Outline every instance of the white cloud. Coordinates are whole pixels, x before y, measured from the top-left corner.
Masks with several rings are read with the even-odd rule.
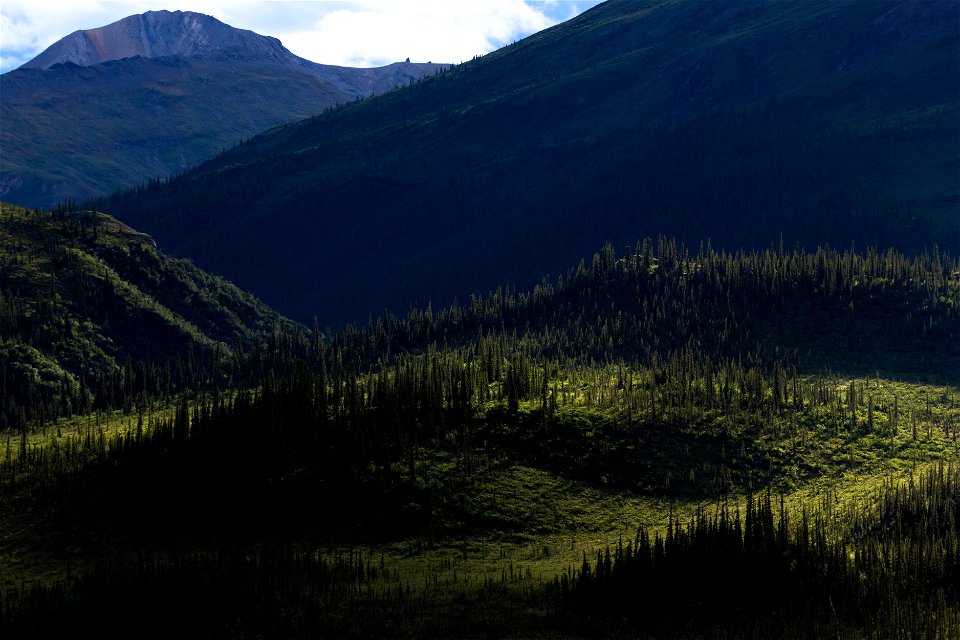
[[[316,62],[353,66],[376,66],[410,57],[413,61],[459,62],[487,52],[573,16],[599,0],[568,1],[560,0],[309,0],[305,1],[209,0],[104,1],[98,2],[4,0],[0,8],[0,71],[6,72],[29,60],[58,39],[74,31],[102,26],[133,14],[162,9],[195,11],[211,15],[230,25],[279,38],[292,52]]]
[[[550,26],[553,21],[520,0],[487,0],[483,3],[452,2],[447,0],[414,3],[386,2],[364,2],[355,7],[331,11],[307,29],[285,35],[284,41],[291,50],[306,58],[322,62],[355,66],[377,66],[409,57],[415,61],[460,62],[488,52],[513,40]]]

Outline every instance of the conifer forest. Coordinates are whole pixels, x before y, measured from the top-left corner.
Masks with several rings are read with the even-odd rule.
[[[244,140],[190,169],[41,209],[0,202],[0,639],[314,639],[418,638],[955,640],[960,637],[960,140],[960,14],[953,3],[867,2],[696,3],[684,0],[614,0],[462,65],[436,65],[379,96],[360,96]],[[230,60],[129,59],[85,77],[125,68],[231,67]],[[59,83],[84,68],[70,62],[53,65]]]
[[[28,244],[51,234],[71,232],[75,245],[55,243],[4,267],[14,277],[29,270],[48,287],[37,299],[15,289],[3,299],[4,452],[0,467],[6,545],[34,545],[4,557],[3,629],[15,637],[63,637],[81,628],[119,637],[132,628],[157,637],[228,637],[578,635],[601,637],[952,637],[960,628],[957,474],[960,425],[960,263],[945,255],[827,249],[724,253],[703,245],[694,251],[665,238],[643,240],[624,255],[607,246],[560,277],[546,278],[530,291],[498,290],[443,309],[414,309],[332,333],[274,319],[263,334],[210,345],[179,328],[167,351],[128,352],[122,367],[104,354],[100,368],[71,366],[79,334],[72,315],[106,313],[121,288],[120,263],[139,252],[164,264],[153,247],[101,214],[63,210],[44,213],[6,207],[7,243]],[[58,357],[59,379],[45,385],[22,381],[25,370],[46,376],[20,344]],[[209,297],[227,303],[237,294],[223,282]]]

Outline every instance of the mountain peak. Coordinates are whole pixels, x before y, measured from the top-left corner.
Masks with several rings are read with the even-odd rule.
[[[85,66],[136,56],[151,58],[177,55],[240,59],[256,59],[289,62],[295,57],[275,38],[260,35],[248,30],[237,29],[205,14],[187,11],[172,11],[160,10],[129,16],[103,27],[77,31],[59,40],[33,59],[22,66],[26,68],[49,68],[55,64],[68,62]]]

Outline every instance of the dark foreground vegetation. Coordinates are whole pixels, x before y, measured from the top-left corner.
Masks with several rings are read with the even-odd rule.
[[[598,551],[592,566],[585,554],[582,569],[556,580],[564,601],[586,619],[623,618],[626,627],[667,635],[678,633],[756,637],[841,637],[948,638],[960,632],[960,560],[957,528],[960,467],[940,465],[907,484],[885,484],[864,509],[851,511],[834,505],[832,495],[818,505],[805,505],[792,515],[782,504],[776,508],[770,494],[746,498],[745,513],[721,503],[712,513],[701,509],[687,524],[671,519],[664,534],[639,529],[634,540]]]
[[[403,318],[385,316],[335,334],[278,324],[266,338],[196,360],[179,393],[131,384],[127,366],[85,382],[104,403],[79,418],[21,421],[8,431],[0,469],[3,569],[3,637],[64,637],[85,629],[107,637],[408,637],[556,636],[950,638],[958,631],[958,494],[960,265],[937,251],[913,259],[892,252],[786,251],[726,254],[658,240],[619,256],[609,247],[556,281],[547,279],[530,292],[498,291],[443,310],[413,310]],[[585,530],[613,535],[608,518],[630,505],[659,500],[658,514],[633,523],[609,548],[562,538]],[[497,545],[531,545],[529,556],[489,555]],[[20,407],[31,403],[7,388]]]
[[[169,487],[168,505],[149,489],[134,500],[149,501],[151,516],[159,522],[180,515],[173,532],[153,530],[178,542],[161,551],[124,548],[82,574],[8,590],[2,597],[4,637],[69,637],[84,629],[106,637],[281,637],[476,637],[495,636],[674,637],[776,637],[953,638],[960,629],[960,550],[957,527],[960,516],[959,469],[955,462],[938,465],[906,483],[887,482],[862,506],[835,505],[836,495],[790,510],[766,492],[739,503],[715,502],[683,522],[671,515],[665,532],[637,529],[634,539],[600,550],[546,582],[511,566],[495,576],[440,578],[440,573],[410,576],[385,564],[383,555],[303,541],[289,542],[290,523],[272,519],[267,528],[280,526],[287,535],[259,535],[260,542],[241,544],[229,536],[192,544],[178,535],[212,523],[197,524],[200,504],[219,507],[202,485]],[[160,454],[159,448],[176,451],[177,422],[131,440],[121,438],[93,464],[87,462],[86,478],[100,476],[100,482],[130,482],[131,465],[167,456],[169,464],[184,464],[175,453]],[[281,515],[314,509],[335,514],[341,508],[320,492],[280,507]],[[100,486],[72,482],[66,496],[80,503]],[[392,513],[378,526],[402,534],[403,519]],[[187,497],[189,489],[200,489],[201,496]],[[54,452],[47,465],[62,457]]]

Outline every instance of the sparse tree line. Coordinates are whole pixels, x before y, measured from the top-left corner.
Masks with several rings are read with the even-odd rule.
[[[444,535],[443,510],[455,508],[443,488],[429,484],[426,457],[433,450],[453,457],[464,484],[483,477],[485,457],[503,457],[549,468],[560,474],[656,494],[728,496],[773,485],[785,465],[821,440],[873,434],[893,447],[956,447],[955,397],[924,404],[862,377],[851,379],[817,369],[831,358],[849,372],[875,361],[874,332],[895,331],[878,361],[907,375],[935,363],[957,362],[958,264],[939,253],[908,259],[893,252],[783,251],[725,254],[703,249],[692,255],[671,241],[643,242],[623,258],[608,247],[561,279],[544,281],[528,293],[501,290],[443,310],[413,310],[403,318],[386,315],[340,332],[276,329],[265,340],[227,350],[215,347],[165,363],[126,364],[84,382],[83,393],[64,383],[59,400],[63,412],[93,412],[79,434],[60,437],[37,422],[8,429],[0,473],[0,498],[12,500],[29,493],[52,514],[83,513],[122,519],[123,527],[149,539],[194,542],[197,552],[105,567],[76,583],[37,587],[4,596],[5,625],[44,619],[93,585],[132,584],[149,589],[211,571],[217,580],[239,580],[252,602],[275,614],[270,575],[255,557],[235,554],[245,539],[348,529],[358,519],[392,534],[428,539]],[[690,525],[673,522],[665,534],[641,532],[636,540],[527,597],[568,604],[586,619],[631,616],[631,601],[650,592],[687,594],[630,625],[654,634],[673,628],[667,610],[683,615],[691,593],[717,610],[761,611],[774,595],[787,618],[812,611],[811,630],[861,630],[877,624],[914,633],[926,624],[943,633],[955,628],[956,526],[956,467],[946,466],[919,488],[936,510],[923,512],[918,495],[889,488],[882,515],[865,514],[844,533],[829,527],[829,511],[812,511],[798,520],[782,512],[774,519],[769,495],[750,501],[742,518],[735,510],[701,514]],[[297,595],[290,629],[332,624],[318,601],[349,610],[374,597],[389,619],[413,620],[424,603],[397,584],[364,593],[356,576],[329,578],[332,588],[303,574],[306,550],[286,548],[291,562],[277,561],[276,587]],[[104,433],[99,413],[113,406],[129,412],[127,431]],[[780,347],[792,331],[818,328],[808,353]],[[742,600],[730,601],[712,576],[748,581]],[[857,611],[868,602],[894,603],[893,609]],[[46,429],[47,443],[28,441],[37,428]],[[875,524],[902,520],[898,534]],[[328,559],[310,569],[330,576]],[[777,626],[736,631],[748,637]],[[670,465],[654,457],[658,451],[671,453]],[[260,624],[237,612],[240,626]],[[761,588],[782,583],[782,593]],[[944,367],[941,380],[955,380]]]
[[[170,396],[175,390],[258,384],[269,369],[280,375],[301,358],[315,371],[322,361],[327,368],[356,374],[380,366],[394,366],[396,357],[424,351],[430,344],[457,346],[475,338],[500,334],[523,342],[530,357],[570,368],[567,363],[635,362],[656,368],[656,359],[686,351],[712,361],[710,375],[727,364],[768,371],[779,360],[787,371],[869,371],[878,363],[890,373],[935,375],[941,382],[956,382],[956,361],[960,360],[960,266],[937,251],[911,259],[895,252],[783,251],[726,254],[703,248],[694,255],[669,240],[645,241],[621,258],[609,246],[564,277],[541,282],[529,292],[499,290],[441,310],[413,309],[405,316],[382,315],[366,325],[337,332],[277,329],[265,339],[195,348],[163,358],[133,359],[97,370],[69,371],[46,386],[30,385],[10,369],[18,364],[4,351],[3,410],[0,420],[9,428],[95,408],[130,407],[138,396]],[[5,343],[54,350],[80,328],[54,293],[0,290],[0,333]],[[97,308],[100,291],[66,254],[52,277],[70,283],[82,305]],[[103,317],[105,323],[122,321]]]

